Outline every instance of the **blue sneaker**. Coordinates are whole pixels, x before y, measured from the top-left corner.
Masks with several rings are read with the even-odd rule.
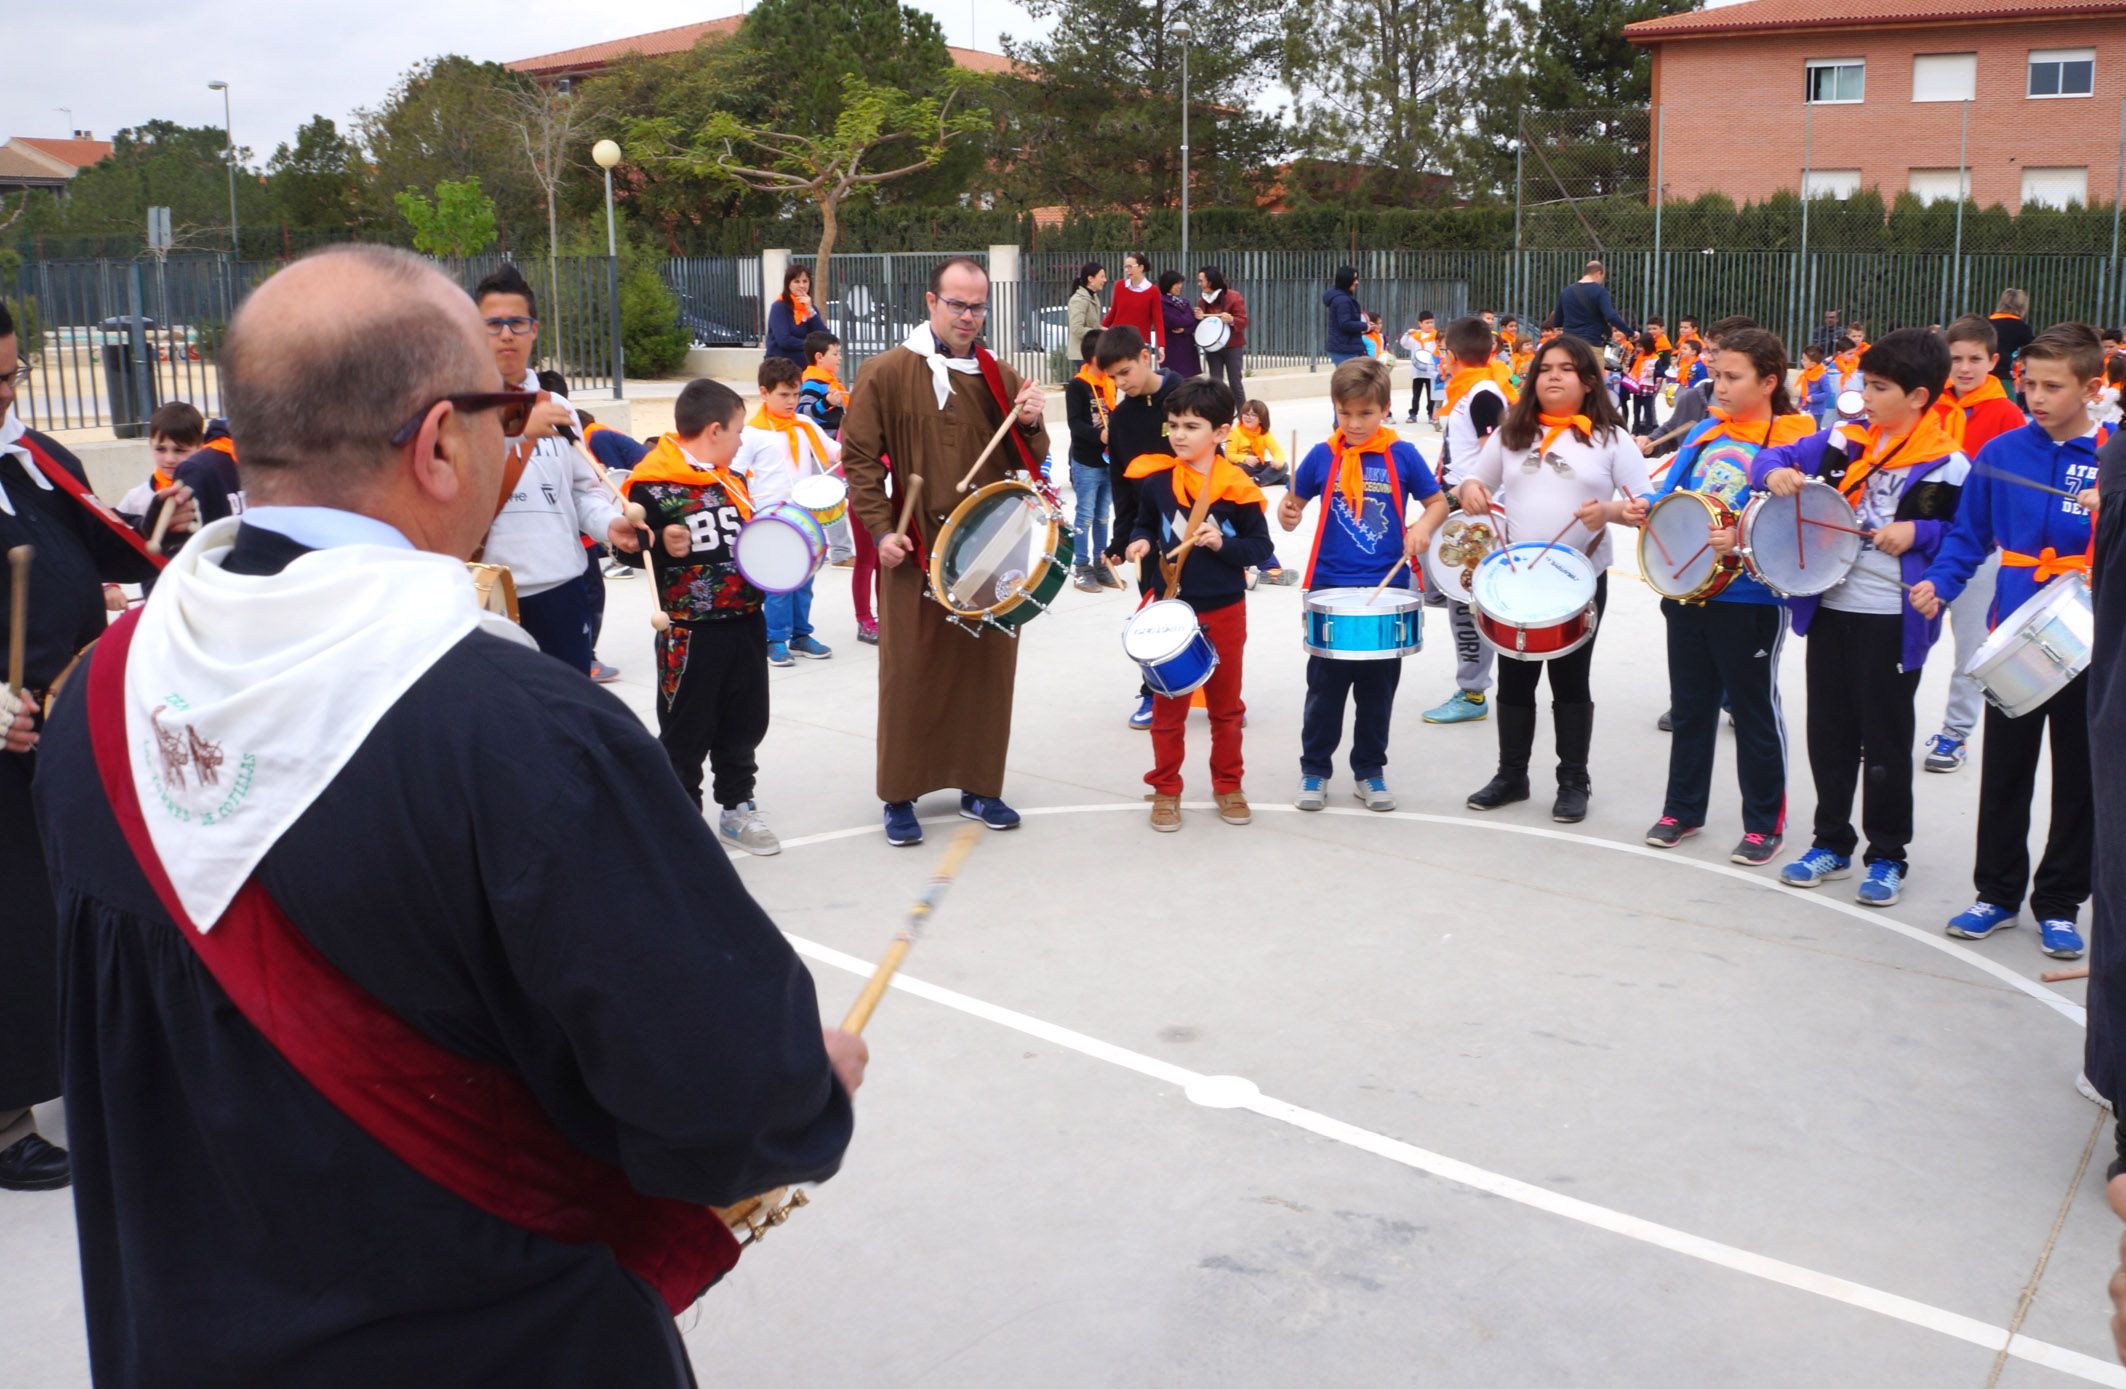
[[[1965,740],[1958,739],[1945,732],[1934,735],[1929,741],[1923,764],[1925,771],[1939,773],[1953,773],[1963,766],[1967,757],[1967,745]]]
[[[767,646],[767,658],[770,666],[787,667],[796,665],[787,643],[771,641]]]
[[[796,655],[812,659],[827,659],[832,657],[832,650],[809,634],[796,636],[789,644],[789,650]]]
[[[1851,876],[1851,860],[1847,857],[1838,855],[1826,849],[1812,847],[1802,857],[1787,865],[1780,871],[1779,878],[1783,884],[1804,888],[1814,888],[1825,882]]]
[[[1438,724],[1451,724],[1488,719],[1488,701],[1483,693],[1459,690],[1446,701],[1422,714],[1424,722]]]
[[[2043,953],[2057,959],[2075,959],[2081,957],[2085,950],[2084,942],[2075,922],[2063,919],[2046,919],[2039,922],[2040,943]]]
[[[1951,937],[1970,940],[1982,940],[2001,929],[2012,929],[2017,923],[2017,911],[1979,900],[1949,920],[1944,932]]]
[[[1905,872],[1902,866],[1886,860],[1880,860],[1866,866],[1866,875],[1856,892],[1856,899],[1860,904],[1875,907],[1886,907],[1894,904],[1901,898],[1901,887]]]
[[[1321,811],[1327,807],[1326,778],[1303,774],[1298,792],[1294,801],[1295,808],[1304,811]]]
[[[1140,696],[1139,704],[1128,720],[1129,727],[1141,731],[1147,730],[1151,727],[1153,719],[1153,697],[1149,695]]]
[[[962,817],[979,821],[992,830],[1009,830],[1019,826],[1021,819],[1019,813],[997,798],[962,793],[959,813]]]
[[[895,846],[917,845],[923,842],[924,832],[915,812],[915,801],[884,803],[885,834],[888,844]]]

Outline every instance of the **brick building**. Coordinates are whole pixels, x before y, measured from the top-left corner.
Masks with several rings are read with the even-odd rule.
[[[1871,186],[1888,202],[1907,190],[1927,201],[1957,196],[1965,102],[1970,104],[1963,187],[1974,202],[2019,211],[2025,204],[2109,203],[2117,196],[2126,86],[2126,0],[1747,0],[1740,3],[1627,25],[1626,37],[1653,52],[1652,98],[1659,113],[1661,179],[1672,200],[1717,191],[1741,203],[1805,186],[1810,194],[1842,197]]]
[[[744,15],[733,15],[512,61],[505,65],[542,83],[577,80],[595,75],[624,56],[662,56],[689,51],[700,41],[720,39],[737,33]],[[999,54],[947,45],[952,63],[964,71],[993,74],[1013,71],[1013,63]]]

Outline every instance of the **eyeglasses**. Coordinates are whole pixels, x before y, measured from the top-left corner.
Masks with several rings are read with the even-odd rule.
[[[523,316],[484,318],[487,333],[492,337],[500,337],[506,333],[511,336],[523,336],[535,333],[537,329],[537,319]]]
[[[986,318],[990,310],[986,303],[972,304],[949,298],[939,298],[936,302],[954,317],[972,318],[978,320]]]
[[[25,385],[29,380],[32,374],[32,366],[27,363],[21,363],[6,379],[13,385],[19,387]]]
[[[492,409],[504,411],[501,420],[504,436],[513,438],[522,434],[532,408],[539,398],[538,393],[525,391],[498,391],[448,394],[429,401],[391,435],[389,442],[393,448],[403,447],[412,441],[430,412],[439,404],[448,403],[461,413],[477,413]]]

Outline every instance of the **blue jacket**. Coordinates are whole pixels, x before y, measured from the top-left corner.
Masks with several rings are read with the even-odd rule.
[[[1605,284],[1583,280],[1570,285],[1560,294],[1553,315],[1563,333],[1578,337],[1599,348],[1609,341],[1609,327],[1621,328],[1627,335],[1635,335],[1635,329],[1620,316]]]
[[[2084,555],[2091,540],[2091,517],[2080,504],[2015,484],[1998,475],[2007,474],[2078,492],[2096,486],[2099,430],[2061,444],[2053,441],[2036,423],[1995,437],[1982,449],[1962,493],[1953,527],[1926,575],[1944,602],[1953,601],[1994,548],[2035,557],[2047,546],[2063,557]],[[2042,587],[2032,566],[2002,563],[1988,622],[1989,628],[2027,602]]]
[[[816,307],[802,323],[795,323],[787,301],[778,296],[770,305],[766,325],[764,358],[780,357],[791,361],[802,369],[807,365],[803,349],[807,335],[815,331],[826,331],[826,326]]]
[[[1675,455],[1668,471],[1649,501],[1656,501],[1678,490],[1684,490],[1701,458],[1703,436],[1719,422],[1707,416],[1692,428]],[[1776,604],[1783,600],[1744,569],[1715,597],[1714,602]],[[1750,481],[1745,474],[1737,491],[1720,486],[1717,478],[1702,479],[1700,487],[1690,488],[1716,497],[1737,514],[1749,499]]]
[[[1915,474],[1899,502],[1896,520],[1914,523],[1914,545],[1900,557],[1900,578],[1907,586],[1921,580],[1944,543],[1954,520],[1960,490],[1970,472],[1969,460],[1960,452],[1953,452],[1931,463],[1915,465]],[[1770,473],[1785,466],[1836,485],[1861,449],[1835,427],[1794,443],[1763,449],[1757,454],[1751,469],[1751,487],[1762,489]],[[1925,619],[1908,603],[1902,604],[1903,630],[1899,669],[1905,674],[1922,668],[1929,650],[1940,634],[1942,618]],[[1819,607],[1819,596],[1787,599],[1798,635],[1806,635]]]
[[[1328,311],[1328,322],[1324,350],[1328,355],[1364,355],[1367,350],[1364,339],[1366,320],[1355,296],[1347,290],[1332,288],[1324,292],[1321,300]]]

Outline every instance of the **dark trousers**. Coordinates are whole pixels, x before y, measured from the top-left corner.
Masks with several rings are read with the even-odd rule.
[[[1632,432],[1636,434],[1651,434],[1655,421],[1655,396],[1645,393],[1638,393],[1627,396],[1633,421]]]
[[[702,622],[684,629],[684,665],[671,699],[657,699],[659,738],[684,789],[697,806],[703,805],[704,762],[712,768],[714,801],[723,809],[732,809],[754,798],[758,746],[768,730],[770,709],[765,616],[755,612],[748,616]],[[660,673],[664,668],[670,634],[659,636]]]
[[[1598,622],[1596,635],[1578,649],[1564,656],[1544,661],[1530,661],[1501,657],[1497,663],[1500,704],[1534,709],[1538,685],[1547,672],[1553,703],[1573,705],[1591,702],[1591,663],[1598,636],[1600,614],[1606,610],[1607,572],[1597,578],[1596,601]]]
[[[606,604],[606,593],[603,566],[607,551],[602,545],[586,549],[586,567],[583,579],[583,584],[590,609],[590,638],[593,652],[601,634]]]
[[[592,617],[590,601],[584,584],[580,579],[564,582],[534,595],[519,595],[519,622],[542,651],[561,660],[588,675],[592,659]]]
[[[59,929],[52,889],[30,792],[36,754],[0,753],[0,1118],[59,1096],[61,1085],[59,1046]]]
[[[1431,379],[1421,372],[1417,372],[1413,377],[1409,410],[1412,415],[1423,415],[1431,389]]]
[[[1206,375],[1213,382],[1225,381],[1234,398],[1236,412],[1245,406],[1246,398],[1243,383],[1243,347],[1230,347],[1223,350],[1206,353],[1204,357]]]
[[[1331,775],[1334,757],[1341,739],[1347,701],[1356,699],[1350,764],[1354,778],[1361,781],[1382,775],[1385,767],[1393,701],[1399,685],[1402,660],[1339,660],[1310,655],[1307,667],[1307,688],[1303,712],[1301,769],[1305,775],[1325,778]]]
[[[2013,911],[2019,909],[2027,885],[2033,914],[2040,919],[2077,920],[2091,887],[2093,805],[2085,673],[2038,709],[2013,719],[1989,704],[1985,711],[1974,884],[1980,899]],[[2037,762],[2049,725],[2052,778],[2050,821],[2045,849],[2031,885],[2028,836]]]
[[[1857,785],[1860,792],[1867,864],[1885,860],[1903,867],[1913,831],[1913,784],[1914,700],[1922,672],[1899,672],[1903,618],[1895,614],[1853,614],[1819,607],[1808,634],[1805,666],[1808,707],[1807,749],[1817,798],[1813,845],[1850,858],[1859,842],[1851,817]]]
[[[1778,694],[1778,667],[1788,625],[1785,605],[1718,601],[1696,606],[1665,599],[1660,606],[1666,620],[1672,737],[1664,814],[1694,828],[1706,822],[1723,694],[1728,697],[1735,720],[1737,768],[1745,833],[1783,833],[1785,814],[1786,752],[1783,716]]]

